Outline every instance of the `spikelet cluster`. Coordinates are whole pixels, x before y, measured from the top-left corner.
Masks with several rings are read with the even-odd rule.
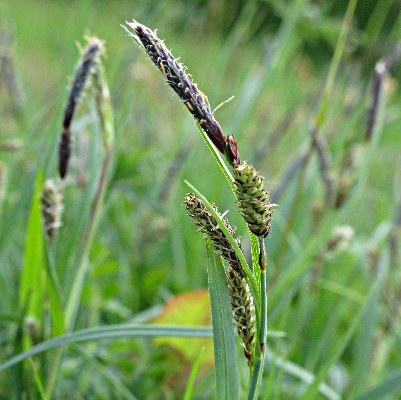
[[[196,194],[190,193],[186,195],[183,203],[187,210],[188,215],[192,218],[193,223],[199,227],[198,231],[204,235],[204,237],[211,240],[215,253],[221,256],[242,276],[244,276],[240,262],[234,250],[214,217],[199,198]],[[231,234],[234,235],[234,229],[225,218],[223,220],[225,225]],[[240,240],[236,239],[239,246],[240,246]],[[217,208],[214,205],[214,207],[217,212]]]
[[[194,224],[199,227],[198,231],[211,240],[213,248],[216,254],[223,257],[227,263],[227,272],[226,274],[234,323],[238,334],[243,341],[244,351],[248,364],[251,363],[255,342],[255,311],[253,298],[248,285],[240,262],[234,250],[213,216],[200,199],[195,194],[191,193],[184,198],[184,204],[187,210],[188,214],[192,219]],[[225,225],[231,234],[234,235],[234,229],[227,220],[223,219]],[[239,245],[241,243],[236,239]]]
[[[349,147],[345,153],[340,173],[338,177],[337,184],[337,188],[335,202],[335,208],[340,208],[344,203],[348,197],[351,191],[354,186],[356,179],[356,173],[359,166],[361,162],[361,158],[363,153],[363,146],[359,144],[354,145]]]
[[[41,208],[44,228],[50,242],[54,237],[57,231],[61,226],[61,217],[63,209],[63,196],[61,192],[57,187],[53,181],[49,179],[45,183],[40,197],[41,203]]]
[[[238,334],[243,342],[244,350],[244,354],[249,365],[251,362],[255,344],[255,309],[251,292],[245,278],[238,273],[230,264],[227,269],[227,282],[229,290],[230,300],[233,314],[233,318]]]
[[[269,202],[269,191],[263,188],[264,178],[254,167],[246,162],[242,162],[233,166],[233,170],[238,199],[241,212],[252,233],[259,237],[266,237],[269,233],[273,210],[276,205]]]

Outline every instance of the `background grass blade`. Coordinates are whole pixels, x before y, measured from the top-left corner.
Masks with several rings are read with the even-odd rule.
[[[207,258],[208,276],[212,316],[215,366],[216,398],[223,400],[234,400],[239,399],[239,385],[237,367],[237,354],[232,313],[230,303],[223,262],[217,259],[214,254],[210,244],[207,244]]]
[[[204,347],[203,347],[200,352],[191,370],[188,380],[183,400],[191,400],[194,386],[196,377],[199,369],[202,357],[202,355],[204,351]]]
[[[374,386],[366,390],[357,396],[351,398],[351,400],[374,400],[381,399],[396,393],[400,394],[401,388],[401,370],[396,370],[391,373],[384,379]]]
[[[77,331],[52,339],[43,342],[31,348],[30,350],[15,356],[0,365],[0,372],[15,365],[24,360],[30,357],[43,353],[52,349],[75,343],[97,340],[124,338],[151,338],[163,336],[178,337],[212,337],[211,328],[195,327],[158,326],[154,325],[122,324],[124,325],[105,326]]]
[[[43,177],[39,173],[36,178],[36,183],[32,198],[25,243],[24,263],[21,272],[21,282],[19,296],[20,309],[26,308],[26,315],[36,318],[38,323],[42,324],[45,281],[45,264],[43,244],[43,234],[41,218],[40,201],[40,195],[43,183]]]

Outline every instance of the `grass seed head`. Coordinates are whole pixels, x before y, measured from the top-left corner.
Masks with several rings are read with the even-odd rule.
[[[64,114],[63,125],[64,128],[69,128],[77,105],[84,92],[88,82],[88,78],[96,67],[96,63],[103,47],[102,42],[96,38],[91,38],[81,57],[75,71]]]
[[[134,20],[131,22],[127,22],[128,27],[121,25],[126,31],[145,51],[162,74],[166,81],[179,97],[212,142],[222,154],[225,154],[225,137],[219,124],[215,118],[206,97],[198,88],[185,71],[185,67],[176,59],[168,49],[162,40],[158,38],[155,32]],[[134,32],[133,34],[129,29],[130,27]]]
[[[89,38],[87,46],[83,52],[75,71],[63,117],[63,130],[61,136],[59,147],[59,173],[61,178],[64,179],[68,171],[69,160],[71,155],[72,134],[71,133],[71,123],[74,116],[76,108],[83,94],[88,83],[89,76],[95,71],[98,59],[103,49],[103,44],[98,38]]]
[[[265,237],[269,234],[273,208],[277,206],[269,202],[269,191],[263,188],[264,180],[263,176],[251,165],[245,162],[240,162],[242,163],[233,166],[234,177],[237,190],[237,196],[242,214],[250,230],[258,237]]]
[[[230,264],[227,270],[227,282],[229,290],[230,299],[233,315],[233,320],[237,330],[237,332],[243,342],[244,350],[244,354],[249,365],[251,362],[255,344],[255,310],[253,298],[245,278],[238,273]]]
[[[240,262],[231,244],[230,243],[214,217],[195,193],[189,193],[185,198],[183,203],[187,210],[188,215],[192,218],[194,224],[199,227],[198,231],[203,234],[205,238],[210,239],[215,253],[221,256],[226,260],[228,264],[232,266],[241,276],[245,276]],[[233,237],[234,235],[235,229],[231,226],[227,220],[223,218],[223,222]],[[239,239],[235,239],[240,247],[241,247]],[[213,206],[215,209],[217,212],[217,207]]]
[[[61,217],[63,209],[63,195],[52,180],[47,180],[44,185],[41,196],[41,206],[43,222],[45,230],[49,240],[51,241],[54,237],[57,231],[61,226]]]

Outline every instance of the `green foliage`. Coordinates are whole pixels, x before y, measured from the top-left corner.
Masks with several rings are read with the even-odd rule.
[[[235,210],[233,195],[217,164],[204,145],[186,110],[164,85],[161,76],[125,36],[118,24],[134,18],[157,30],[186,66],[213,107],[235,94],[235,99],[214,113],[225,133],[234,133],[243,158],[253,162],[270,183],[271,196],[278,205],[267,244],[269,259],[267,274],[268,328],[285,333],[284,337],[269,336],[260,399],[318,398],[385,399],[398,398],[400,391],[400,252],[400,125],[399,61],[385,78],[372,142],[364,143],[367,114],[372,101],[372,78],[376,61],[397,55],[396,44],[401,40],[399,3],[394,0],[357,2],[353,18],[347,19],[348,33],[336,53],[349,1],[166,1],[30,2],[17,0],[0,3],[1,24],[13,34],[10,44],[0,48],[0,80],[9,79],[0,88],[1,123],[0,218],[0,398],[80,398],[175,399],[190,391],[192,399],[215,397],[214,373],[208,357],[180,351],[180,346],[151,339],[165,335],[208,336],[211,329],[154,326],[147,324],[160,317],[166,300],[207,286],[207,257],[204,245],[179,205],[187,189],[184,180],[192,182],[222,209]],[[54,176],[63,109],[70,79],[79,54],[74,44],[86,34],[95,34],[105,41],[104,71],[97,78],[109,80],[112,105],[104,110],[114,122],[115,139],[109,125],[99,119],[93,84],[81,103],[72,128],[75,135],[71,173],[64,185],[63,225],[51,244],[43,238],[39,200],[43,180]],[[362,148],[351,191],[341,208],[334,209],[325,203],[325,185],[321,175],[321,164],[314,150],[290,180],[283,177],[289,167],[311,148],[310,127],[316,122],[326,142],[334,181],[340,176],[345,154],[352,144]],[[95,217],[91,219],[107,144],[114,144],[106,181]],[[343,248],[329,252],[328,244],[336,227],[349,224],[355,233]],[[256,265],[258,257],[256,238],[243,243],[245,265]],[[238,358],[238,391],[245,394],[249,369],[241,354]],[[247,237],[247,229],[239,213],[231,211],[228,218],[237,226],[237,235]],[[88,241],[84,234],[93,222]],[[182,324],[193,320],[182,315]],[[252,290],[259,291],[255,281]]]

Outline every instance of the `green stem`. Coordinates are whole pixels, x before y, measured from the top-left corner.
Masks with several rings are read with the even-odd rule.
[[[266,249],[265,244],[263,238],[259,238],[259,245],[260,253],[259,264],[261,272],[260,279],[261,308],[260,330],[259,337],[259,341],[261,352],[264,353],[265,346],[266,342],[267,332],[267,275],[266,271],[268,262]]]
[[[262,378],[264,366],[264,356],[260,350],[260,346],[257,346],[254,362],[250,384],[248,395],[248,400],[256,400],[258,396]]]
[[[83,244],[78,264],[79,266],[67,304],[65,318],[65,323],[67,331],[71,331],[74,326],[76,320],[78,308],[80,303],[83,286],[86,276],[88,264],[87,255],[89,250],[101,203],[104,194],[107,181],[107,174],[111,162],[113,150],[113,146],[109,145],[106,151],[95,195],[92,206],[87,228],[84,235]]]
[[[107,174],[111,161],[114,147],[110,144],[107,149],[103,160],[102,167],[90,215],[89,220],[85,234],[78,265],[79,266],[67,304],[65,315],[65,327],[68,332],[72,330],[75,324],[83,287],[86,276],[88,263],[87,256],[89,250],[101,203],[105,191],[107,180]],[[60,362],[62,357],[63,349],[57,349],[56,353],[53,359],[49,377],[47,383],[47,396],[51,399],[56,383]]]
[[[265,349],[267,333],[267,298],[266,294],[267,286],[267,276],[266,272],[267,266],[267,254],[265,244],[263,238],[258,238],[259,250],[259,265],[261,273],[260,274],[260,311],[258,339],[255,351],[254,361],[248,395],[248,400],[255,400],[258,396],[262,379],[264,367]]]

